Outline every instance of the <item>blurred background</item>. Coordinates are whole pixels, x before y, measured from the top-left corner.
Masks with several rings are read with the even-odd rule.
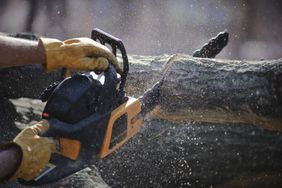
[[[62,40],[74,37],[90,37],[91,29],[97,27],[120,38],[124,41],[128,53],[142,55],[155,55],[181,53],[192,54],[192,52],[200,47],[219,32],[226,30],[230,32],[230,40],[228,45],[217,58],[240,59],[273,59],[282,57],[282,1],[278,0],[204,0],[109,0],[20,0],[0,0],[0,32],[14,33],[21,32],[32,32],[42,36],[58,38]]]

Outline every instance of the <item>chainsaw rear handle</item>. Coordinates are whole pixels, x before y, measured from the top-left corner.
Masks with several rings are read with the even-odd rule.
[[[120,50],[122,56],[123,62],[123,71],[121,75],[121,82],[119,88],[120,91],[124,91],[124,89],[128,72],[129,70],[129,64],[127,54],[123,43],[120,39],[113,36],[107,33],[100,29],[96,28],[92,30],[91,38],[96,41],[99,40],[100,43],[104,45],[107,44],[108,44],[112,47],[112,51],[115,56],[117,55],[117,49]]]

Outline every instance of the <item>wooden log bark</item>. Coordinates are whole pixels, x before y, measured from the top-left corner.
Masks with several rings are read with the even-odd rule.
[[[201,122],[226,123],[243,123],[256,125],[266,129],[282,131],[282,59],[276,60],[246,61],[222,60],[199,58],[195,58],[185,55],[176,55],[172,57],[167,56],[159,57],[146,57],[148,58],[136,57],[131,59],[133,67],[129,76],[127,90],[129,94],[140,94],[158,80],[164,76],[164,83],[162,87],[160,101],[159,105],[152,114],[153,117],[175,121],[192,121]]]

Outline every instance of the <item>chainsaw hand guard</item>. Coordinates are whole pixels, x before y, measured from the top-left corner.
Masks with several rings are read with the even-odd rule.
[[[129,66],[127,54],[124,46],[122,41],[119,39],[97,28],[96,28],[92,30],[91,38],[96,41],[100,41],[102,45],[108,44],[112,47],[112,51],[115,56],[117,56],[117,51],[118,49],[121,53],[123,62],[123,71],[121,75],[121,81],[119,90],[124,91],[124,89],[128,72],[129,70]]]

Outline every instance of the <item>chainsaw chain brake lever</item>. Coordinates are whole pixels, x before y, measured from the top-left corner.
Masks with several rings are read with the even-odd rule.
[[[109,34],[102,30],[97,28],[96,28],[92,30],[91,37],[94,41],[99,42],[103,45],[107,45],[106,44],[110,45],[112,49],[112,53],[116,56],[117,56],[117,50],[119,50],[122,56],[123,66],[123,71],[121,75],[120,81],[119,90],[122,96],[124,93],[124,89],[128,72],[129,72],[129,64],[126,50],[122,41],[122,40]],[[71,76],[71,71],[65,68],[63,68],[61,74],[61,76],[62,80],[67,77]]]

